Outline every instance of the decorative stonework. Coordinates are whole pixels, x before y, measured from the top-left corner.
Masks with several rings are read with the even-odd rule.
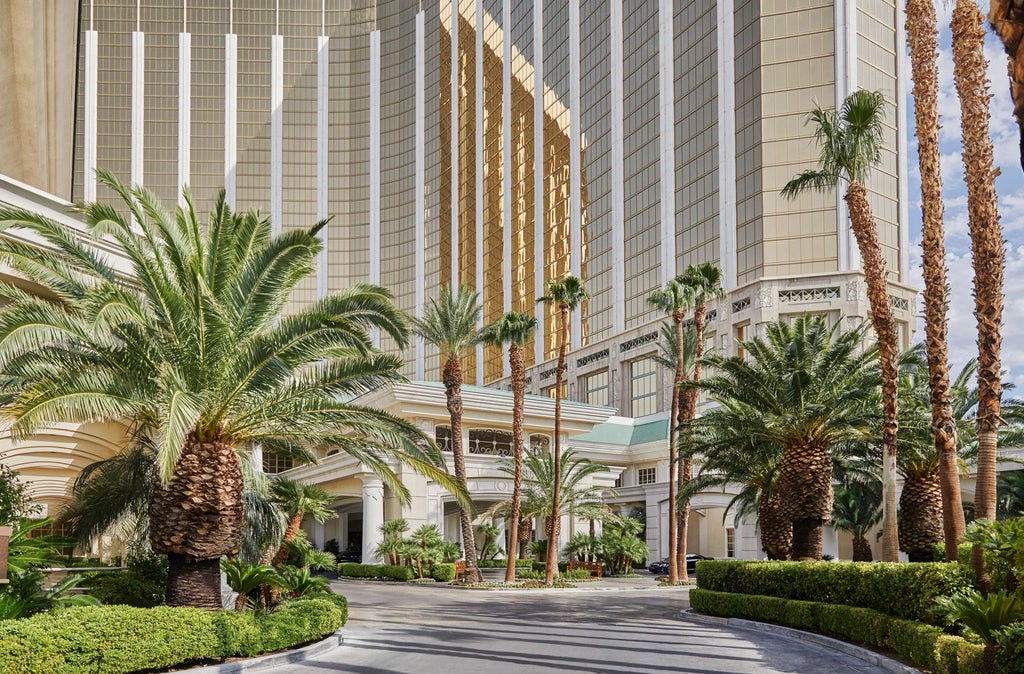
[[[769,308],[773,306],[774,300],[774,289],[770,287],[766,287],[759,290],[756,300],[756,308]]]
[[[606,348],[600,351],[582,357],[577,359],[577,367],[583,367],[592,363],[608,358],[609,354],[609,349]]]
[[[628,351],[643,345],[658,341],[658,332],[652,332],[632,339],[622,343],[619,346],[620,353]]]
[[[781,303],[795,303],[830,300],[840,298],[839,287],[827,287],[825,288],[793,289],[787,290],[779,290],[778,295]]]
[[[739,312],[744,310],[750,307],[751,303],[751,299],[749,296],[736,301],[732,302],[731,307],[733,313]]]
[[[846,300],[850,302],[858,302],[863,300],[864,298],[861,285],[857,280],[846,282]]]

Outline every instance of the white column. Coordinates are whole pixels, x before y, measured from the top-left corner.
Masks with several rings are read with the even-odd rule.
[[[225,77],[224,126],[224,181],[226,202],[234,209],[236,204],[237,150],[237,35],[228,32],[225,36]]]
[[[95,173],[97,161],[97,123],[98,101],[97,91],[98,67],[98,35],[96,31],[90,29],[85,32],[85,72],[84,137],[83,197],[86,202],[96,201],[96,180]]]
[[[330,146],[329,127],[329,36],[321,35],[318,40],[317,97],[317,218],[320,222],[328,217],[329,176],[329,150]],[[323,247],[318,256],[317,265],[317,298],[324,298],[329,292],[329,231],[328,226],[320,230],[319,236]]]
[[[145,68],[145,33],[136,30],[132,35],[132,86],[131,109],[131,181],[133,185],[144,185],[144,136]]]
[[[611,113],[612,142],[611,146],[612,188],[612,289],[613,333],[625,332],[625,255],[624,227],[625,219],[624,196],[624,158],[623,51],[622,0],[611,0],[610,9]]]
[[[484,48],[483,50],[484,15],[483,0],[476,0],[475,63],[475,159],[476,163],[475,178],[475,289],[480,295],[482,301],[486,302],[488,298],[484,282],[484,211],[483,203],[484,195],[483,169],[484,139],[483,128],[484,110],[483,99],[484,95],[483,68]],[[476,347],[476,364],[475,383],[479,386],[483,385],[484,373],[484,345],[479,343]],[[476,325],[478,329],[483,327],[483,312]]]
[[[454,288],[459,284],[459,258],[460,250],[459,227],[459,91],[458,83],[459,77],[459,23],[460,11],[458,6],[459,0],[451,0],[451,77],[450,90],[451,112],[451,149],[451,230],[450,234],[451,250],[451,262],[450,285]]]
[[[499,518],[494,518],[492,521],[498,532],[496,538],[496,543],[503,553],[503,556],[507,557],[508,547],[506,543],[506,520],[503,516]]]
[[[907,139],[909,130],[907,114],[907,84],[910,78],[907,68],[905,23],[897,19],[896,25],[897,48],[896,97],[897,131],[897,160],[899,209],[898,213],[899,239],[899,279],[901,283],[909,283],[909,244],[909,179],[907,157]]]
[[[512,88],[512,0],[504,0],[502,10],[503,63],[502,98],[502,144],[503,216],[503,265],[502,269],[503,285],[503,312],[511,312],[513,307],[512,296],[512,208],[513,204],[512,146],[512,110],[511,106]],[[503,376],[507,376],[511,373],[505,358],[503,361]]]
[[[836,110],[840,108],[849,94],[857,90],[857,65],[856,0],[835,0],[834,6],[835,24],[835,97]],[[852,270],[860,268],[859,252],[853,237],[846,205],[842,197],[842,190],[836,190],[837,218],[837,244],[840,270]]]
[[[735,97],[734,38],[734,0],[717,0],[717,82],[719,115],[718,120],[719,220],[720,265],[723,271],[723,285],[727,291],[735,288],[737,284],[736,243]]]
[[[375,30],[370,33],[370,122],[369,127],[370,137],[369,141],[370,175],[369,206],[370,210],[369,227],[369,283],[380,285],[381,280],[380,238],[381,234],[381,186],[380,182],[381,146],[380,128],[381,122],[381,35],[379,30]],[[379,330],[373,328],[372,335],[373,345],[379,347],[380,341]]]
[[[283,35],[276,34],[271,36],[271,49],[270,136],[270,204],[272,229],[275,236],[282,232],[283,218],[283,62]]]
[[[534,215],[534,258],[535,298],[544,296],[545,266],[544,160],[544,115],[543,46],[543,8],[541,0],[535,0],[533,8],[534,92]],[[535,332],[535,363],[543,362],[545,353],[545,312],[543,306],[537,306],[535,310],[537,325]]]
[[[660,0],[658,17],[659,69],[659,133],[660,155],[661,255],[661,280],[663,285],[676,275],[676,237],[675,178],[674,49],[673,0]]]
[[[580,0],[569,0],[569,13],[570,89],[569,93],[570,123],[570,273],[578,278],[582,278],[582,243],[581,148],[581,105],[580,81],[581,77],[580,58]],[[582,346],[582,309],[570,313],[570,333],[571,349],[576,350]]]
[[[421,11],[416,14],[416,90],[415,113],[415,169],[416,173],[415,196],[416,219],[415,224],[415,250],[416,254],[415,267],[415,318],[422,319],[424,311],[425,295],[425,256],[426,252],[425,229],[425,63],[425,13]],[[425,346],[423,338],[417,335],[415,343],[415,378],[422,381],[425,377]]]
[[[191,110],[191,34],[183,31],[179,34],[178,111],[178,201],[179,205],[185,206],[184,196],[182,191],[190,182],[190,170]]]
[[[362,541],[362,564],[380,563],[380,559],[373,552],[384,539],[379,529],[384,522],[384,490],[382,480],[373,474],[372,476],[363,476],[362,481],[363,522]]]

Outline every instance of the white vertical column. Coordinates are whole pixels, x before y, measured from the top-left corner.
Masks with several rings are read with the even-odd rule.
[[[475,159],[476,163],[475,180],[475,290],[480,294],[482,301],[486,303],[489,299],[484,282],[484,186],[483,175],[484,135],[483,131],[484,111],[483,99],[484,95],[484,73],[483,64],[484,50],[483,46],[484,18],[483,0],[475,0],[476,9],[475,14],[476,23],[475,40]],[[483,385],[484,373],[484,344],[476,345],[476,368],[475,383],[479,386]],[[483,314],[482,312],[476,327],[483,328]]]
[[[317,218],[320,222],[328,217],[329,174],[329,84],[329,37],[321,34],[318,38],[317,82]],[[317,266],[317,297],[321,298],[326,296],[329,290],[329,248],[330,240],[328,226],[320,230],[319,236],[323,247],[318,255]]]
[[[613,333],[625,332],[625,255],[624,227],[625,221],[624,194],[624,168],[623,41],[622,0],[611,0],[610,9],[611,122],[612,138],[611,150],[612,166],[612,289]]]
[[[580,83],[581,77],[580,54],[580,0],[569,0],[569,17],[570,85],[569,89],[570,127],[570,273],[578,278],[582,278],[582,230],[581,161],[582,157],[581,146],[581,100]],[[573,351],[582,347],[582,310],[571,312],[570,340]]]
[[[545,292],[545,263],[544,160],[544,123],[545,119],[544,104],[545,91],[543,77],[543,7],[542,0],[534,0],[533,9],[534,90],[534,216],[534,260],[535,298],[541,298]],[[537,327],[535,334],[535,363],[541,363],[545,358],[545,312],[543,306],[537,306],[535,312]]]
[[[178,111],[178,202],[181,207],[185,205],[184,196],[182,190],[190,183],[191,97],[191,34],[183,31],[179,34]]]
[[[235,209],[236,201],[237,153],[237,34],[229,33],[224,36],[225,40],[224,143],[224,172],[225,196],[227,203]]]
[[[835,102],[837,110],[842,106],[847,96],[857,89],[857,67],[856,0],[835,0],[834,7],[835,29]],[[846,206],[842,198],[842,191],[836,190],[837,219],[837,242],[839,270],[851,270],[860,268],[859,254],[853,237]]]
[[[131,184],[140,185],[144,184],[144,154],[145,66],[145,33],[136,30],[132,35],[132,85],[131,108]]]
[[[718,162],[719,254],[724,287],[728,292],[737,286],[736,242],[736,194],[735,137],[736,133],[735,110],[734,23],[734,0],[717,0],[717,90],[719,115],[717,120]]]
[[[425,162],[425,13],[421,11],[416,14],[416,81],[415,120],[415,206],[416,210],[415,231],[415,318],[423,319],[425,295]],[[425,376],[425,349],[423,337],[417,335],[415,345],[415,378],[422,381]]]
[[[897,58],[896,87],[897,140],[897,160],[899,208],[898,212],[899,242],[899,279],[901,283],[909,283],[909,225],[909,189],[907,155],[907,140],[909,131],[907,113],[907,84],[910,78],[907,68],[905,23],[900,20],[896,20]]]
[[[383,484],[380,478],[375,476],[363,476],[362,482],[363,529],[362,534],[362,563],[378,563],[382,561],[373,553],[384,538],[379,529],[384,522],[384,491]]]
[[[98,69],[98,35],[96,31],[90,29],[85,32],[85,72],[84,137],[83,197],[86,202],[96,201],[96,178],[95,173],[97,161],[97,123],[98,101],[97,91]]]
[[[659,132],[660,154],[661,256],[661,283],[665,283],[676,275],[676,237],[675,178],[674,51],[673,0],[660,0],[658,14],[659,78]]]
[[[503,68],[502,93],[502,139],[503,223],[503,265],[502,269],[503,285],[503,312],[511,312],[513,307],[512,288],[512,209],[513,205],[512,144],[512,110],[511,106],[512,86],[512,0],[504,0],[502,8]],[[507,363],[503,366],[503,373],[506,377],[510,372]]]
[[[369,283],[380,285],[381,279],[381,185],[380,180],[381,158],[381,36],[379,29],[370,32],[370,120],[369,129],[370,133],[369,146],[370,172],[369,207],[370,211],[369,226]],[[373,329],[372,336],[374,346],[379,346],[380,341],[379,330]]]
[[[282,230],[283,216],[283,36],[275,33],[271,38],[271,77],[270,120],[271,124],[270,135],[270,204],[272,229],[275,235],[280,234]]]
[[[459,111],[459,33],[460,15],[459,0],[451,0],[451,81],[450,86],[451,118],[450,122],[451,150],[450,162],[451,170],[451,229],[450,234],[451,256],[450,287],[455,288],[459,282],[459,261],[460,249],[459,226]]]

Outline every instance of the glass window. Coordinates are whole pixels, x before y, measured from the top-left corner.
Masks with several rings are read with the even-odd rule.
[[[656,467],[638,468],[638,485],[648,485],[656,483]]]
[[[263,457],[263,472],[270,474],[276,474],[290,469],[294,467],[294,461],[292,457],[284,456],[271,452],[264,452]]]
[[[729,558],[735,558],[735,528],[730,527],[726,529],[726,556]]]
[[[537,452],[547,452],[550,448],[550,440],[547,436],[538,434],[530,435],[529,442],[529,446],[532,451]]]
[[[585,379],[585,402],[589,404],[605,406],[609,405],[609,372],[607,370],[589,375]]]
[[[512,434],[504,431],[488,429],[470,429],[469,434],[469,453],[500,456],[512,456]]]
[[[435,429],[435,443],[444,451],[451,451],[451,443],[452,437],[451,428],[446,426],[437,426]]]
[[[741,343],[749,338],[747,334],[749,325],[744,324],[735,327],[735,338],[737,341],[737,355],[741,358],[746,358],[746,353]]]
[[[650,357],[630,362],[630,386],[631,416],[638,417],[655,413],[657,409],[657,378],[655,361]]]

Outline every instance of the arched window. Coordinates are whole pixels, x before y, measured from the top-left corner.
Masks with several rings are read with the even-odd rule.
[[[451,428],[446,426],[437,426],[435,429],[435,443],[444,451],[451,451],[451,441],[452,437]]]
[[[502,456],[512,456],[512,434],[504,431],[489,429],[470,429],[469,434],[469,453],[476,454]]]
[[[535,452],[548,452],[550,449],[550,440],[547,436],[539,434],[530,435],[529,442],[529,449]]]

